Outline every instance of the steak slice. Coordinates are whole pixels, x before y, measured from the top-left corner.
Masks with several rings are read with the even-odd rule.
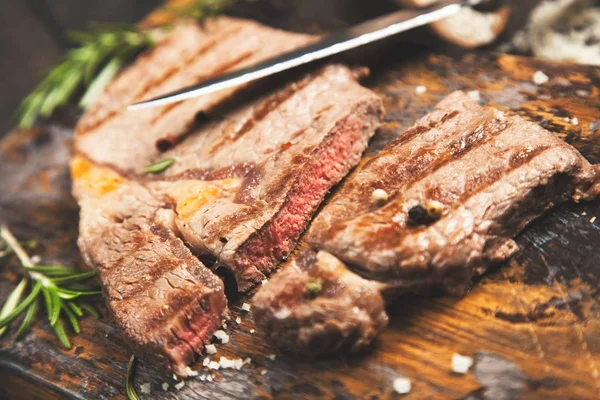
[[[81,208],[79,246],[87,263],[95,268],[102,284],[106,302],[121,333],[134,348],[136,353],[161,365],[167,370],[182,377],[186,376],[186,366],[193,361],[195,352],[200,354],[220,326],[227,310],[227,302],[221,280],[200,262],[174,233],[168,229],[169,223],[165,218],[163,205],[154,198],[146,188],[134,182],[129,181],[108,168],[96,166],[79,156],[72,159],[71,166],[74,185],[73,189]]]
[[[356,352],[369,345],[378,333],[387,326],[388,317],[385,311],[385,302],[380,292],[386,285],[365,279],[352,272],[335,257],[323,251],[315,252],[307,248],[297,253],[284,268],[272,278],[266,286],[257,293],[253,300],[253,315],[256,323],[264,334],[267,342],[287,351],[315,356],[344,351]]]
[[[366,296],[378,307],[383,296],[389,299],[397,292],[440,286],[453,293],[463,293],[473,276],[481,274],[491,265],[504,261],[519,249],[513,239],[530,222],[555,205],[568,200],[593,199],[600,193],[600,168],[591,165],[572,147],[535,124],[488,107],[480,107],[461,92],[455,92],[440,102],[433,111],[363,164],[349,177],[317,216],[307,234],[310,247],[319,250],[318,262],[305,263],[306,255],[299,255],[255,295],[253,311],[259,328],[272,344],[294,352],[329,353],[341,348],[361,348],[384,328],[385,312],[377,309],[377,318],[348,318],[348,310],[356,308],[360,316]],[[307,275],[321,277],[324,290],[310,298],[306,292]],[[427,207],[434,200],[434,215],[419,214],[415,206]],[[373,201],[373,191],[383,189],[387,195],[387,201]],[[327,317],[322,310],[336,300],[345,306],[333,309]],[[329,273],[323,259],[336,266],[336,274]],[[328,287],[343,287],[331,294]],[[327,343],[326,348],[318,348],[317,342]],[[332,260],[337,257],[348,265]]]
[[[434,111],[420,120],[361,167],[316,218],[308,235],[308,241],[313,247],[325,250],[351,265],[365,277],[405,285],[442,284],[450,291],[461,292],[473,276],[483,273],[489,265],[505,260],[519,249],[513,239],[530,222],[556,204],[569,200],[592,199],[600,193],[600,168],[589,164],[575,149],[536,124],[489,107],[480,107],[462,92],[455,92],[440,102]],[[441,218],[423,223],[410,221],[409,211],[417,206],[427,207],[434,200],[441,206]],[[383,204],[375,204],[371,198],[375,189],[384,189],[389,199]]]

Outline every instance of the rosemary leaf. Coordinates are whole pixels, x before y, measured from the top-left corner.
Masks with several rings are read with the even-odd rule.
[[[155,174],[160,173],[164,171],[170,167],[175,161],[175,159],[173,158],[167,158],[165,159],[164,159],[149,165],[144,168],[144,172],[147,174]]]
[[[49,315],[50,325],[53,326],[56,324],[59,318],[61,306],[61,300],[57,291],[52,290],[50,293],[52,301],[51,302],[52,305],[50,314]]]
[[[128,363],[127,369],[126,386],[126,392],[128,400],[139,400],[139,397],[136,391],[133,383],[134,379],[135,372],[136,366],[136,360],[134,355],[132,355]]]
[[[0,328],[7,326],[10,322],[23,312],[36,298],[42,286],[40,282],[37,281],[33,283],[31,292],[11,313],[4,317],[0,319]]]
[[[76,316],[78,317],[82,317],[83,315],[83,313],[80,307],[75,303],[71,301],[67,303],[68,305]]]
[[[89,86],[82,97],[78,106],[84,109],[88,107],[93,101],[102,91],[107,84],[111,81],[121,68],[123,64],[123,60],[116,58],[106,64],[97,77],[90,82]]]
[[[61,306],[67,316],[68,319],[74,332],[78,334],[80,333],[80,327],[76,317],[69,307],[62,303]]]
[[[68,276],[51,279],[52,282],[57,285],[63,284],[67,284],[76,282],[89,279],[94,276],[96,275],[96,273],[92,271],[88,272],[87,272],[70,275]]]
[[[86,311],[92,315],[93,315],[97,320],[100,316],[97,310],[91,305],[87,303],[80,303],[79,305],[81,309],[85,310]]]
[[[2,308],[0,311],[0,319],[4,318],[14,311],[20,301],[22,297],[28,282],[28,280],[25,276],[9,295],[4,303]],[[0,337],[4,334],[7,328],[5,325],[4,327],[0,328]]]
[[[37,312],[39,303],[37,297],[29,306],[26,313],[24,318],[15,336],[15,340],[20,340],[30,329]]]
[[[57,288],[56,291],[57,295],[62,299],[71,300],[81,296],[87,296],[101,294],[101,291],[81,291],[71,290],[63,288]]]
[[[71,344],[65,331],[64,328],[62,321],[59,318],[53,326],[54,329],[57,337],[66,349],[71,349]]]
[[[49,277],[53,277],[64,276],[76,273],[77,271],[73,268],[58,266],[35,266],[27,268],[28,270],[41,273]]]

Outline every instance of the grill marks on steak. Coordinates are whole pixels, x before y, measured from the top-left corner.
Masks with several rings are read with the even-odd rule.
[[[506,260],[519,249],[513,238],[531,222],[556,204],[572,199],[594,199],[600,192],[600,168],[589,164],[575,149],[535,124],[488,107],[480,107],[461,92],[455,92],[438,104],[433,112],[423,118],[353,173],[316,217],[307,234],[309,245],[321,253],[346,262],[347,267],[338,261],[336,277],[326,276],[327,285],[343,285],[346,308],[360,307],[360,297],[377,298],[373,291],[388,298],[401,291],[442,286],[449,292],[462,293],[474,276],[482,274],[489,266]],[[304,280],[301,265],[306,256],[299,255],[256,294],[253,308],[257,324],[270,342],[284,349],[302,353],[316,351],[313,343],[323,341],[333,351],[342,346],[364,346],[385,326],[374,319],[354,320],[345,316],[344,309],[326,320],[323,303],[330,298],[327,291],[310,298],[300,289]],[[414,206],[425,205],[432,200],[442,203],[444,208],[440,219],[421,224],[410,223],[407,212]],[[384,205],[372,204],[371,195],[375,189],[384,189],[390,197]],[[329,324],[335,326],[326,333],[320,326]],[[324,270],[316,261],[313,271]],[[343,334],[356,331],[370,334]]]
[[[199,128],[172,150],[167,151],[163,156],[176,158],[177,162],[163,174],[162,180],[149,182],[148,186],[157,194],[172,199],[178,216],[176,226],[196,253],[214,256],[234,273],[240,291],[245,291],[263,279],[291,251],[310,218],[330,188],[341,180],[359,160],[383,113],[380,99],[357,83],[351,70],[339,65],[331,65],[277,92],[239,108],[222,121],[215,121]],[[222,180],[208,181],[209,171],[232,171],[231,175]],[[191,212],[180,213],[181,205],[191,201],[197,205]],[[190,179],[173,181],[173,177],[191,178],[189,171],[195,171],[199,180]],[[343,98],[338,98],[337,93],[344,93]]]
[[[79,246],[88,265],[94,266],[103,285],[106,301],[119,329],[138,354],[154,361],[179,376],[186,376],[185,368],[212,338],[212,334],[220,325],[226,310],[227,301],[224,294],[223,283],[191,253],[184,243],[169,230],[164,215],[166,211],[144,186],[130,181],[103,167],[94,166],[81,157],[76,157],[72,162],[74,193],[79,200],[81,211]]]
[[[121,74],[83,117],[77,131],[72,168],[75,196],[81,206],[80,236],[79,245],[87,263],[98,270],[111,311],[124,336],[133,344],[137,354],[155,359],[180,376],[185,376],[185,368],[210,339],[227,311],[222,281],[196,258],[202,255],[233,271],[240,291],[245,291],[264,278],[289,253],[327,192],[358,162],[382,115],[382,102],[375,94],[359,85],[352,70],[340,65],[330,65],[282,88],[252,99],[251,93],[231,99],[237,88],[163,107],[132,112],[120,112],[126,104],[184,86],[225,70],[240,67],[312,41],[315,37],[278,31],[245,21],[219,17],[202,28],[187,25],[172,32],[154,50]],[[162,174],[147,176],[142,171],[147,164],[171,156],[177,161]],[[198,115],[227,104],[227,110],[200,125],[195,123]],[[183,53],[184,63],[174,64],[172,49]]]
[[[177,143],[195,125],[195,118],[198,112],[208,113],[219,106],[244,87],[240,86],[174,104],[146,110],[126,111],[126,105],[200,82],[221,73],[253,64],[269,57],[295,48],[314,40],[314,36],[285,32],[266,27],[254,22],[225,17],[220,17],[201,25],[192,24],[175,30],[146,57],[142,57],[130,68],[123,72],[83,117],[77,128],[76,147],[96,162],[109,164],[122,171],[140,173],[153,158],[159,157],[167,144]],[[187,62],[174,61],[173,56],[178,50],[187,55]]]

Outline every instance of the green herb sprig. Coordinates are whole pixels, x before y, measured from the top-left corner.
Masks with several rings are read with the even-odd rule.
[[[140,400],[140,399],[135,389],[134,382],[134,378],[136,366],[136,359],[134,355],[132,355],[128,363],[127,369],[126,384],[126,395],[129,400]]]
[[[78,31],[70,32],[67,36],[75,45],[58,64],[47,73],[41,82],[22,102],[17,112],[18,126],[22,128],[30,127],[40,118],[48,118],[58,109],[72,103],[77,95],[80,95],[79,106],[84,109],[90,105],[117,73],[139,53],[156,45],[152,30],[145,30],[135,26],[113,27],[92,30],[88,32]],[[187,5],[165,6],[165,11],[175,18],[189,18],[202,19],[219,14],[235,0],[197,0]]]
[[[4,334],[9,324],[24,312],[25,314],[15,336],[16,340],[20,339],[30,330],[39,308],[40,298],[43,298],[48,319],[55,332],[57,337],[65,348],[70,349],[71,345],[65,330],[61,316],[67,320],[75,333],[80,333],[80,326],[78,320],[84,315],[83,310],[98,318],[98,313],[93,306],[85,302],[81,302],[80,298],[98,295],[101,291],[85,282],[94,276],[95,272],[81,272],[69,267],[61,266],[37,266],[33,264],[29,256],[7,227],[0,225],[0,240],[10,251],[16,255],[26,273],[18,284],[9,295],[0,310],[0,337]],[[24,297],[28,286],[30,292]]]

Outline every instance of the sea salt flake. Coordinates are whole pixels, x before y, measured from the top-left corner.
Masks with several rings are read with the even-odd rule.
[[[220,363],[215,361],[212,361],[208,363],[208,368],[214,370],[219,370],[220,366]]]
[[[250,334],[254,334],[255,332],[254,328],[253,330],[252,328],[249,332]]]
[[[197,376],[199,372],[194,370],[192,370],[189,366],[185,368],[185,371],[188,377],[190,377]]]
[[[181,390],[185,385],[185,381],[182,381],[178,383],[173,386],[178,390]]]
[[[237,324],[241,324],[241,322],[242,322],[240,317],[237,317],[235,321]]]
[[[30,260],[34,265],[40,263],[41,261],[41,257],[39,255],[35,255],[31,257]]]
[[[226,332],[222,330],[219,330],[214,333],[214,336],[218,339],[224,344],[228,343],[229,341],[229,336]]]
[[[461,355],[457,353],[452,354],[452,371],[456,373],[462,374],[466,374],[473,364],[473,359],[470,357]]]
[[[212,382],[214,378],[213,375],[208,375],[206,378],[207,381]]]
[[[265,375],[267,372],[268,371],[264,369],[262,370],[261,370],[260,374],[263,375]]]
[[[276,355],[275,354],[271,354],[267,357],[271,360],[275,360],[276,359]]]
[[[231,360],[226,357],[221,357],[219,361],[219,364],[221,368],[225,369],[230,368],[234,368],[235,366],[235,364],[234,360]]]
[[[211,361],[209,357],[206,357],[203,361],[202,365],[204,366],[208,366],[210,362]]]
[[[596,220],[597,219],[596,216],[594,216],[590,219],[590,223],[592,223],[593,224]]]
[[[165,391],[167,391],[169,387],[169,384],[167,382],[163,382],[162,385],[162,389]]]
[[[249,312],[251,308],[250,304],[246,303],[243,303],[241,309],[242,310],[248,312]]]
[[[141,393],[146,394],[150,394],[151,392],[151,383],[149,382],[147,383],[141,384],[140,387]]]
[[[571,123],[574,125],[579,125],[579,122],[577,117],[574,117],[571,119]]]
[[[261,282],[262,285],[265,285],[269,282],[268,281],[267,279],[263,279]]]
[[[420,95],[425,93],[426,91],[427,93],[427,87],[423,86],[424,85],[420,85],[415,87],[415,94]]]
[[[215,345],[214,344],[210,344],[205,347],[206,351],[206,353],[210,355],[215,354],[217,353],[217,349]]]
[[[549,78],[543,71],[539,70],[535,72],[532,78],[533,82],[538,85],[541,85],[547,83],[549,80]]]
[[[403,377],[399,377],[395,379],[394,378],[393,385],[394,391],[399,394],[406,394],[410,392],[411,390],[411,382],[409,378]]]

